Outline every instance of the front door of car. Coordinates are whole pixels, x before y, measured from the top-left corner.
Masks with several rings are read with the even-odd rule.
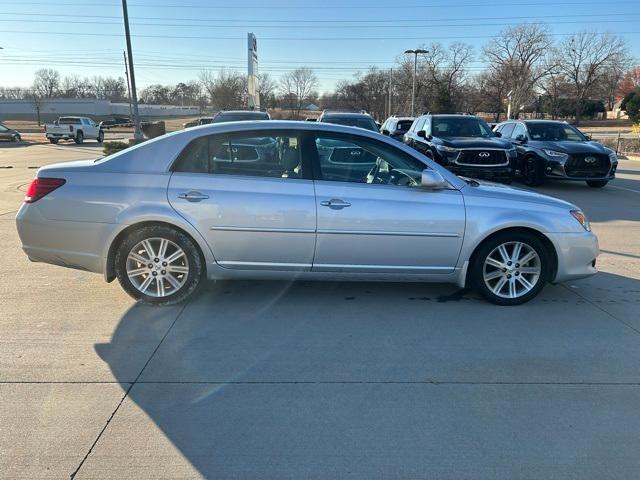
[[[299,132],[282,130],[254,131],[237,134],[220,134],[201,137],[192,141],[179,156],[174,166],[168,190],[169,201],[175,210],[199,230],[207,240],[217,261],[221,266],[234,269],[307,270],[311,268],[315,244],[316,212],[313,181],[308,178],[303,166]]]
[[[373,273],[413,273],[424,274],[453,272],[457,262],[463,239],[465,223],[465,212],[462,195],[458,190],[426,190],[420,186],[420,175],[426,165],[399,149],[382,142],[357,135],[326,133],[317,133],[315,142],[318,147],[328,144],[353,151],[360,149],[360,158],[368,160],[368,173],[362,177],[362,165],[343,160],[351,156],[326,152],[317,157],[315,186],[317,207],[317,238],[313,271],[329,271]]]

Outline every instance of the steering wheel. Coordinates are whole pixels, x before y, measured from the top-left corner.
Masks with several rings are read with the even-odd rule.
[[[394,169],[390,172],[388,183],[399,186],[417,186],[418,182],[414,178],[408,174],[400,170]]]

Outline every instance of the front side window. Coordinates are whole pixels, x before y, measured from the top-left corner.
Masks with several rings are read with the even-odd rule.
[[[516,139],[519,135],[523,135],[525,137],[527,136],[527,132],[525,127],[523,124],[517,123],[510,137]]]
[[[189,143],[174,163],[173,171],[177,172],[285,178],[302,178],[301,145],[299,135],[295,132],[248,132],[240,134],[226,134],[212,135],[198,138]]]
[[[501,126],[500,132],[503,138],[510,138],[514,129],[515,125],[514,123],[508,123]]]
[[[316,142],[321,180],[373,184],[380,184],[404,186],[415,186],[420,184],[422,171],[428,167],[420,161],[400,150],[384,143],[369,139],[352,135],[328,133],[317,133]]]

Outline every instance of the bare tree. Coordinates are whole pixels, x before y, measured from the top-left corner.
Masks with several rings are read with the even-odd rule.
[[[431,44],[428,48],[428,52],[425,56],[424,63],[426,71],[427,84],[433,92],[431,102],[427,106],[430,111],[439,112],[452,112],[460,109],[462,105],[460,93],[466,81],[466,69],[473,56],[473,46],[456,41],[447,48],[438,43]]]
[[[272,79],[268,73],[263,73],[258,75],[258,83],[257,88],[260,99],[261,107],[267,108],[268,107],[273,107],[275,102],[275,93],[277,89],[277,83]]]
[[[595,32],[584,31],[572,35],[564,39],[556,50],[556,62],[560,71],[568,80],[572,86],[573,94],[575,101],[575,114],[576,124],[579,124],[581,114],[584,103],[595,91],[598,84],[604,81],[605,74],[612,69],[616,68],[616,64],[624,63],[628,57],[626,42],[621,38],[606,33],[602,34]]]
[[[499,77],[504,79],[511,102],[517,111],[533,99],[535,88],[543,78],[553,70],[553,64],[549,62],[548,53],[553,47],[547,27],[534,24],[521,24],[506,29],[494,40],[484,48],[484,56],[489,64],[489,70]]]
[[[32,89],[42,98],[51,98],[58,95],[60,88],[60,75],[55,69],[45,69],[36,70]]]
[[[302,67],[287,73],[281,77],[280,84],[280,90],[289,105],[290,109],[294,112],[294,118],[300,118],[300,112],[304,104],[314,92],[318,85],[318,79],[311,69],[306,67]]]
[[[214,108],[221,110],[236,109],[246,106],[247,98],[247,85],[246,76],[236,72],[222,70],[215,74],[210,71],[204,71],[200,73],[199,78],[200,82],[210,98],[211,103]]]

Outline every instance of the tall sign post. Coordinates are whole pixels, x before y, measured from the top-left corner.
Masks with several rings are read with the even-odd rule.
[[[257,41],[255,35],[252,33],[248,33],[248,69],[247,82],[248,88],[248,108],[251,110],[260,110],[260,103],[259,94],[257,90],[258,63],[257,48]]]

